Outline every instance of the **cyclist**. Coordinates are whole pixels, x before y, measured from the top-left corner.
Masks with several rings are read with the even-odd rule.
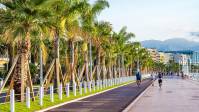
[[[159,72],[158,77],[158,81],[160,89],[162,85],[162,76],[163,78],[162,73]]]
[[[139,69],[136,74],[136,80],[138,87],[140,87],[141,81],[141,75],[139,71]]]

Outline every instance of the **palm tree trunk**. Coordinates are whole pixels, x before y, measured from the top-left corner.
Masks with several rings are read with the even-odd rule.
[[[92,76],[92,72],[93,74],[92,69],[92,45],[91,38],[89,44],[89,49],[90,61],[89,60],[90,64],[90,79]]]
[[[17,52],[19,56],[19,58],[16,64],[13,76],[14,78],[14,88],[16,96],[16,100],[23,102],[25,97],[24,96],[25,89],[27,85],[26,86],[28,73],[29,71],[28,72],[29,60],[29,56],[31,43],[30,42],[29,34],[27,34],[27,38],[18,43],[19,46],[17,50]],[[29,83],[31,83],[30,81]]]
[[[74,69],[73,71],[74,67],[74,43],[71,39],[69,42],[70,54],[70,65],[71,73],[70,71],[71,75],[73,84],[74,83],[75,83]]]
[[[112,78],[112,66],[110,65],[108,69],[109,69],[109,78]]]
[[[105,56],[102,57],[102,61],[103,73],[103,79],[104,79],[108,78],[106,76],[106,71],[105,60]]]
[[[118,75],[119,79],[121,76],[121,62],[120,64],[121,60],[120,62],[120,57],[119,55],[118,62],[118,72],[119,74],[118,73],[119,77]]]
[[[85,73],[86,75],[86,81],[89,81],[89,75],[88,77],[89,72],[88,61],[88,51],[85,51],[84,56],[85,59],[84,59],[86,67]]]
[[[133,76],[133,62],[131,65],[130,71],[130,75]]]
[[[58,88],[60,84],[59,69],[59,39],[58,34],[59,34],[57,30],[55,33],[54,41],[54,45],[55,57],[55,68],[54,83],[54,87],[57,88]]]
[[[83,47],[84,51],[83,49],[84,57],[85,72],[85,80],[88,81],[89,81],[89,73],[88,60],[88,45],[85,41],[85,43],[83,43]]]
[[[10,69],[12,65],[14,58],[14,48],[12,44],[8,44],[8,54],[9,58],[8,69]]]
[[[115,65],[113,67],[114,74],[114,78],[117,78],[117,69]]]
[[[122,53],[122,74],[123,78],[125,76],[125,72],[124,59],[124,55]]]
[[[97,48],[97,80],[100,80],[100,48]]]

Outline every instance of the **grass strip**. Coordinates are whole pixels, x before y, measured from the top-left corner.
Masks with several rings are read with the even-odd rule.
[[[50,94],[46,95],[44,95],[43,102],[43,106],[40,106],[39,103],[39,99],[37,96],[36,99],[33,103],[33,101],[31,101],[31,108],[27,109],[25,101],[24,103],[19,102],[15,102],[15,112],[32,112],[43,109],[56,105],[69,101],[79,98],[94,94],[100,92],[110,89],[123,86],[131,83],[133,83],[136,81],[129,81],[131,82],[127,82],[122,84],[109,87],[101,89],[102,90],[95,90],[97,91],[92,90],[92,92],[88,92],[88,91],[87,89],[87,94],[80,95],[79,91],[77,91],[77,95],[75,97],[72,92],[71,90],[70,95],[70,97],[67,97],[64,93],[63,95],[63,99],[61,100],[59,100],[59,98],[58,94],[54,94],[54,102],[51,102],[50,99]],[[10,103],[6,103],[4,104],[0,104],[0,112],[9,112],[10,110]],[[82,90],[83,92],[85,91],[83,90]]]

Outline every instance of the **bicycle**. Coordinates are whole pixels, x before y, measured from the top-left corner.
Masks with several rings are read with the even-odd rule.
[[[141,83],[141,80],[137,80],[136,82],[138,87],[140,87]]]

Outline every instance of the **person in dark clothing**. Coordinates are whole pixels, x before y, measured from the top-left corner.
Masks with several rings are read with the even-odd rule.
[[[162,85],[162,77],[163,77],[161,73],[159,71],[158,77],[158,81],[160,89]]]
[[[138,87],[140,87],[141,81],[141,75],[139,71],[136,73],[136,80]]]

